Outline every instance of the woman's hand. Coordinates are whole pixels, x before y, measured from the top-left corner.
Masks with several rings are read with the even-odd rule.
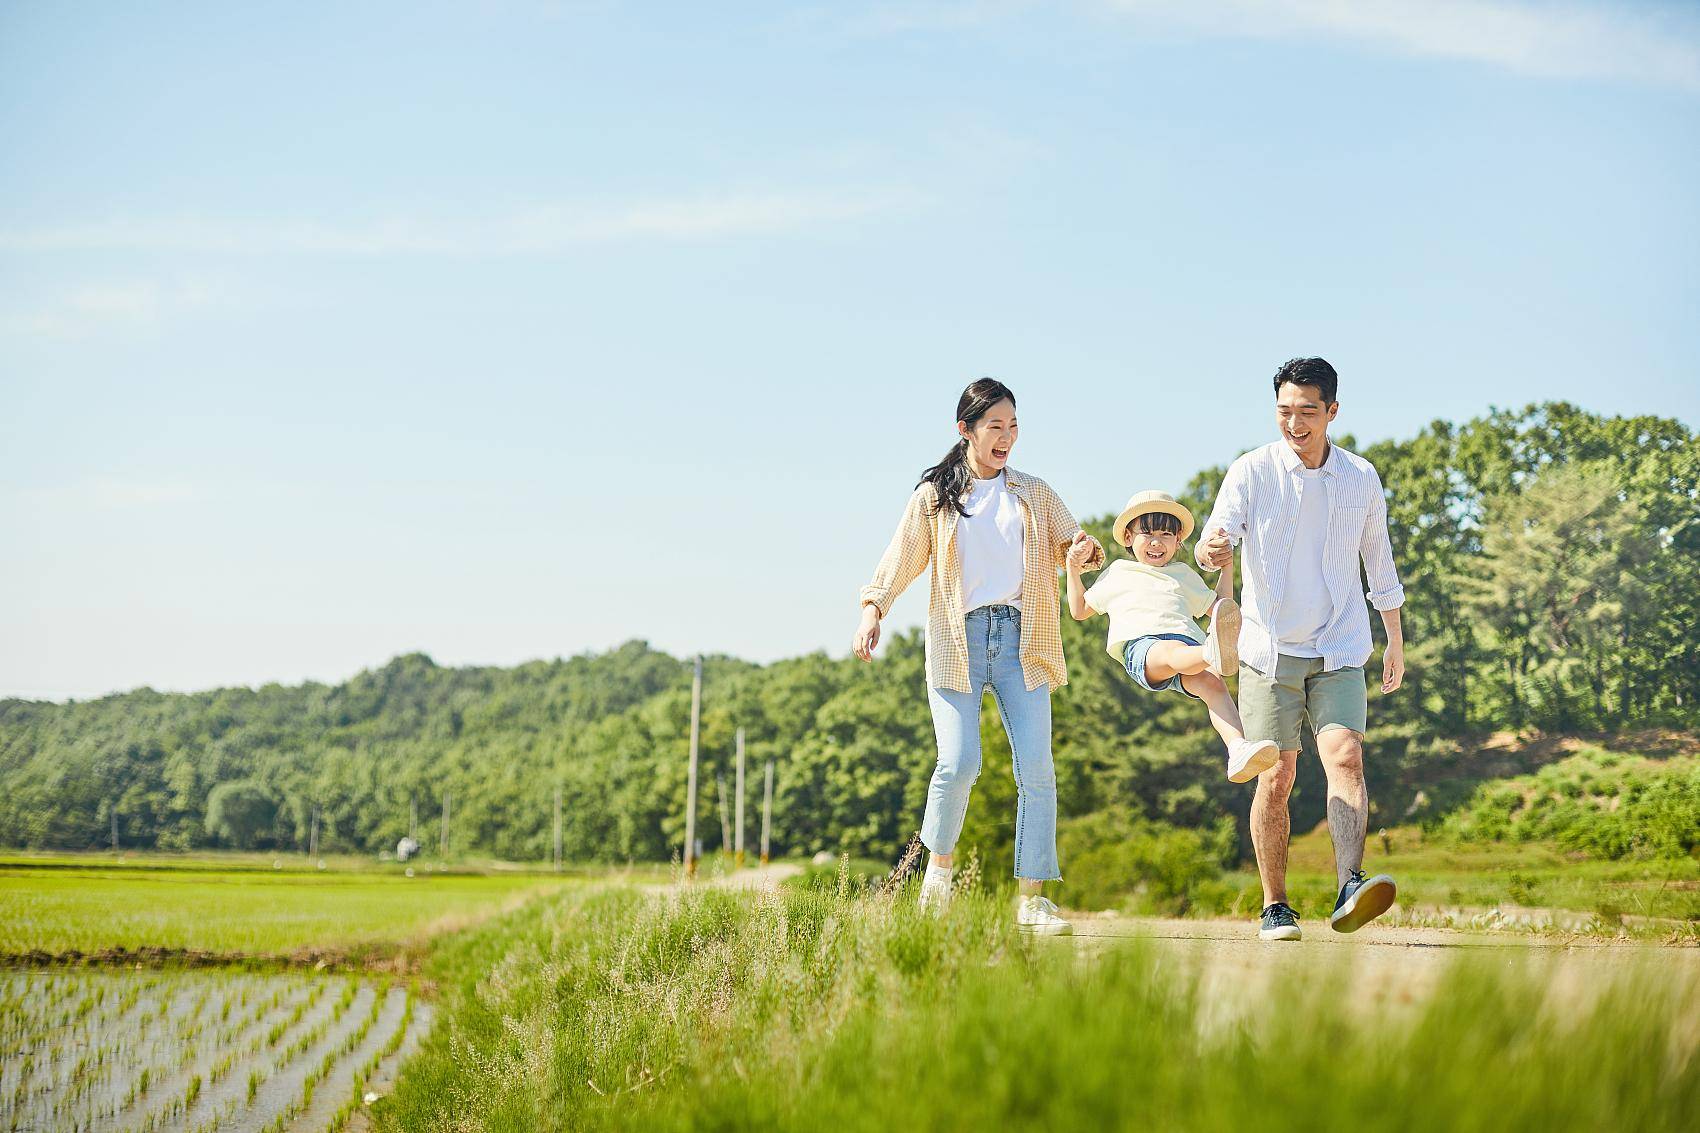
[[[1067,551],[1067,563],[1070,569],[1076,571],[1084,570],[1089,562],[1093,560],[1095,552],[1098,548],[1095,540],[1084,532],[1079,532]]]
[[[871,661],[872,655],[880,640],[880,628],[881,618],[877,606],[867,602],[863,606],[859,624],[853,639],[853,654],[863,661]]]

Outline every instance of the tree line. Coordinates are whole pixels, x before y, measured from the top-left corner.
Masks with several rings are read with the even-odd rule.
[[[429,835],[448,796],[454,849],[536,861],[550,855],[555,787],[564,793],[566,856],[579,861],[667,860],[683,843],[690,664],[633,641],[603,654],[499,667],[445,668],[416,653],[338,683],[164,694],[145,689],[75,704],[0,700],[0,846],[78,848],[106,845],[115,818],[123,846],[175,850],[209,847],[305,850],[315,812],[322,851],[377,852],[407,833],[414,808]],[[1388,491],[1393,544],[1406,587],[1410,677],[1399,695],[1372,699],[1371,784],[1381,823],[1436,818],[1446,793],[1416,790],[1425,766],[1457,738],[1495,732],[1606,732],[1651,725],[1691,728],[1700,718],[1700,651],[1690,630],[1700,617],[1700,440],[1675,419],[1599,416],[1560,402],[1450,424],[1437,420],[1412,437],[1353,448],[1377,463]],[[734,730],[745,728],[750,768],[776,760],[775,852],[839,851],[890,858],[918,824],[935,748],[923,690],[923,638],[915,631],[891,636],[873,666],[819,652],[762,666],[719,655],[706,662],[698,829],[710,850],[719,844],[715,790],[731,776]],[[1053,697],[1058,792],[1066,819],[1109,813],[1211,831],[1244,809],[1243,789],[1224,782],[1216,740],[1190,701],[1139,692],[1101,650],[1103,623],[1062,623],[1072,682]],[[987,761],[963,843],[1006,854],[1014,810],[1006,743],[994,712],[983,723]],[[1224,468],[1202,470],[1179,494],[1199,515],[1207,513]],[[1300,778],[1296,822],[1321,806],[1320,787]],[[1106,515],[1086,524],[1113,553]]]

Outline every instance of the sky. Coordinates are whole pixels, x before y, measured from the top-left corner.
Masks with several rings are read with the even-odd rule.
[[[857,602],[920,470],[946,451],[962,386],[990,374],[1015,389],[1022,430],[1011,464],[1048,480],[1078,516],[1105,515],[1140,488],[1170,489],[1274,435],[1270,377],[1286,357],[1321,353],[1341,372],[1339,429],[1368,442],[1543,399],[1700,423],[1700,13],[1690,4],[1434,0],[721,5],[646,3],[70,4],[12,0],[0,6],[0,697],[84,698],[141,686],[170,690],[340,679],[417,649],[445,664],[498,664],[600,651],[636,637],[681,656],[700,651],[767,661],[819,649],[847,654]],[[896,604],[892,630],[925,618],[924,578]]]

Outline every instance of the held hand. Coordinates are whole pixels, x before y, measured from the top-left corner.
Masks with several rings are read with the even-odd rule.
[[[1224,568],[1232,562],[1232,547],[1225,529],[1219,528],[1202,542],[1200,549],[1200,561],[1212,569],[1219,570]]]
[[[1070,569],[1077,572],[1086,568],[1087,564],[1093,559],[1096,546],[1095,541],[1086,533],[1080,532],[1071,544],[1067,553],[1067,563]]]
[[[880,627],[881,619],[877,607],[871,604],[865,604],[862,608],[861,619],[853,639],[853,654],[863,661],[871,661],[873,653],[880,639]]]
[[[1392,693],[1401,687],[1405,671],[1404,651],[1402,642],[1389,643],[1384,653],[1384,674],[1381,689],[1384,694]]]

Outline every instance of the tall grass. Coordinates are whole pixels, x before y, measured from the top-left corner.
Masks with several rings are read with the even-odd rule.
[[[1631,972],[1609,987],[1553,991],[1543,968],[1459,966],[1409,1001],[1366,1007],[1375,992],[1345,966],[1270,985],[1250,1014],[1224,1013],[1209,980],[1168,954],[1131,946],[1084,959],[1067,940],[1029,941],[1013,935],[1002,899],[968,892],[941,921],[919,915],[906,897],[845,887],[837,891],[568,892],[486,928],[442,942],[432,964],[445,996],[443,1021],[376,1115],[382,1130],[841,1130],[1034,1128],[1118,1129],[1365,1128],[1527,1129],[1682,1128],[1700,1108],[1700,1003],[1691,966],[1653,986]]]

